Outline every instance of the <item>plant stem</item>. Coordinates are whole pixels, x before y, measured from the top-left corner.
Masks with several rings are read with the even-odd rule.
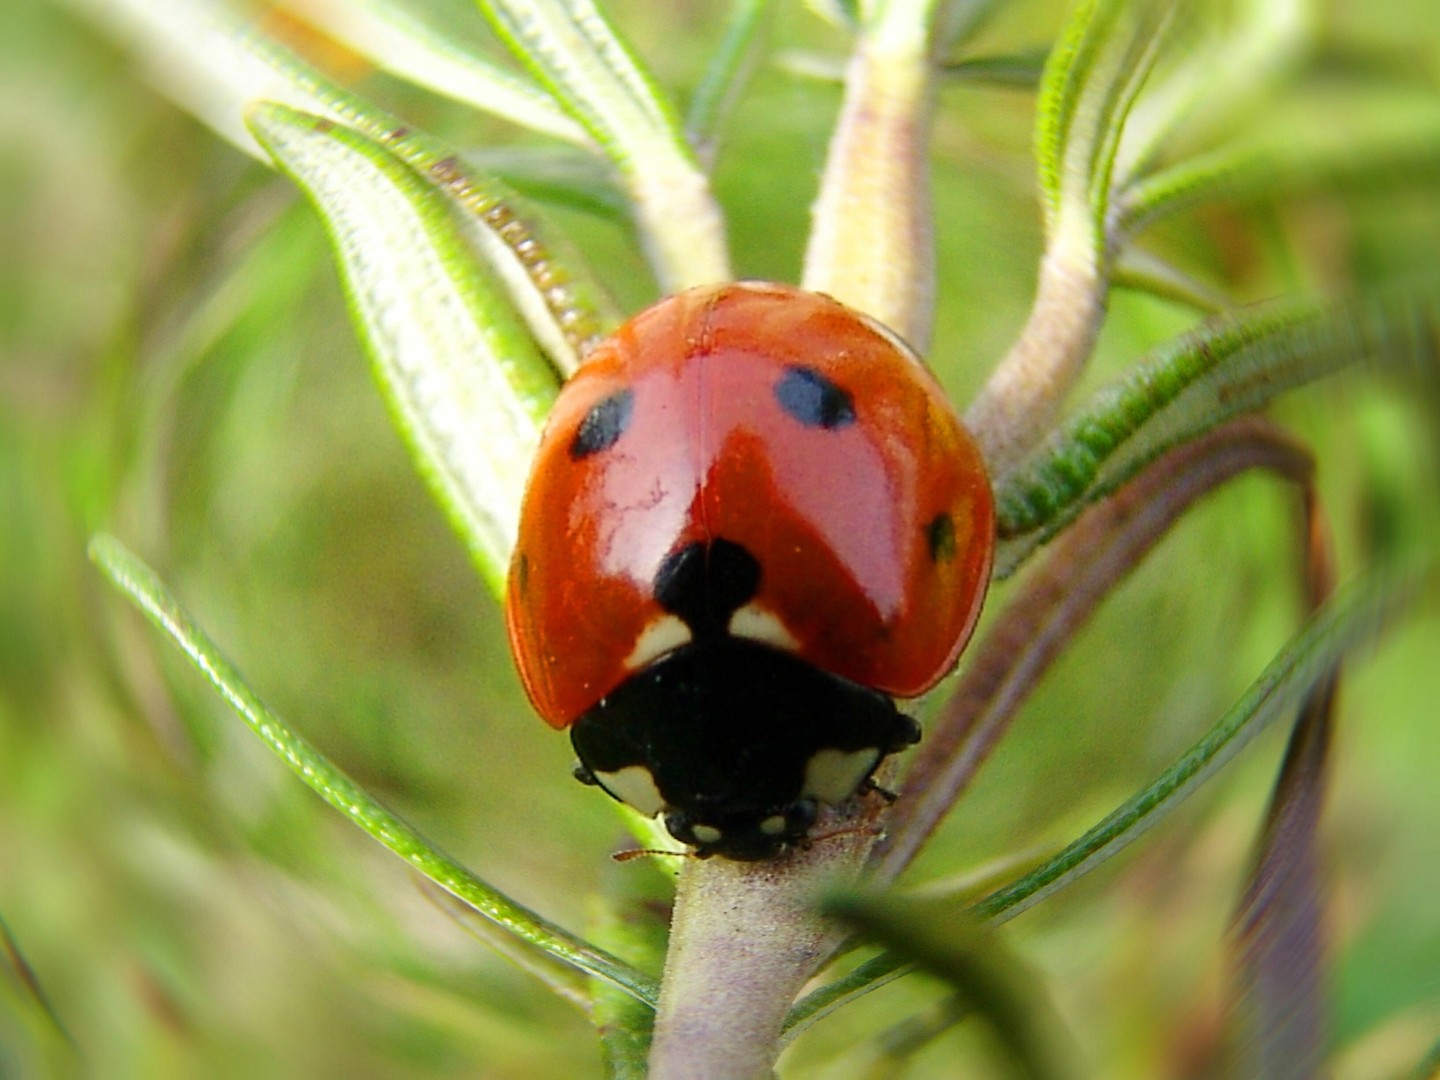
[[[689,861],[681,874],[650,1059],[651,1080],[742,1080],[771,1076],[784,1017],[801,988],[839,942],[842,930],[816,912],[815,897],[826,887],[854,878],[874,841],[874,830],[843,822],[840,831],[778,860],[748,863],[719,858]]]
[[[993,480],[998,482],[1024,458],[1053,427],[1062,404],[1081,373],[1095,343],[1105,311],[1106,285],[1093,260],[1063,244],[1052,248],[1041,262],[1036,298],[1029,318],[1017,341],[966,413],[965,422],[980,446]]]
[[[933,93],[928,31],[924,19],[894,17],[864,32],[847,68],[845,99],[830,147],[820,191],[812,211],[813,223],[802,279],[803,287],[828,294],[889,326],[922,355],[928,347],[933,323],[934,257],[926,145]]]

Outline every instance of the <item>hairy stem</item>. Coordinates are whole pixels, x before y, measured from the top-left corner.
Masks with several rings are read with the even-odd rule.
[[[979,444],[992,478],[998,483],[1052,430],[1063,403],[1081,373],[1093,347],[1104,316],[1107,286],[1093,260],[1061,246],[1053,248],[1041,262],[1036,298],[1028,320],[1016,342],[965,414],[965,422]]]
[[[802,279],[803,287],[825,293],[881,321],[922,353],[928,348],[933,323],[934,255],[926,145],[933,93],[928,34],[923,19],[892,18],[864,32],[847,69],[845,100],[830,148],[819,195],[813,208],[813,223]]]
[[[843,935],[834,923],[816,913],[815,898],[825,888],[854,878],[874,841],[873,823],[842,822],[836,831],[778,860],[748,863],[719,858],[690,861],[682,870],[656,1019],[650,1064],[652,1080],[742,1080],[771,1076],[785,1015],[803,985],[831,954]],[[864,813],[873,817],[880,799],[867,800]]]

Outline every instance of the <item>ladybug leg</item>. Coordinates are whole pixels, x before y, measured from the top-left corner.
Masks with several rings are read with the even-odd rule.
[[[857,794],[863,796],[872,792],[880,797],[888,804],[894,804],[898,798],[898,794],[879,785],[872,777],[868,777],[858,789]]]
[[[598,781],[593,772],[582,763],[577,762],[572,770],[572,776],[578,781],[588,786],[598,786]]]

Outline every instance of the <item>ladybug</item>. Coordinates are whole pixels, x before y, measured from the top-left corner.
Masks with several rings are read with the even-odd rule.
[[[762,860],[806,840],[821,806],[838,804],[868,789],[881,759],[918,741],[920,727],[891,700],[919,695],[948,673],[974,626],[989,577],[994,541],[994,503],[980,453],[919,357],[886,328],[826,296],[770,283],[727,283],[682,291],[639,314],[594,349],[560,393],[541,440],[523,504],[505,603],[510,642],[527,693],[544,721],[570,730],[580,777],[648,816],[662,815],[669,832],[700,855]]]

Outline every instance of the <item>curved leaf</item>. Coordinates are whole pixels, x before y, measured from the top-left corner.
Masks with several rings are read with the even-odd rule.
[[[416,170],[442,176],[448,196],[492,229],[500,243],[483,245],[483,253],[510,287],[513,299],[563,374],[575,368],[579,355],[619,320],[607,293],[565,241],[498,181],[478,175],[444,142],[418,130],[340,86],[286,48],[267,38],[256,20],[244,16],[223,0],[170,0],[162,6],[147,0],[65,0],[104,28],[145,63],[159,86],[172,98],[245,152],[270,160],[243,120],[254,101],[269,100],[345,124],[381,143]]]
[[[1118,228],[1132,235],[1159,221],[1201,204],[1229,200],[1254,200],[1321,190],[1360,193],[1440,184],[1440,113],[1432,112],[1381,126],[1368,116],[1364,125],[1334,124],[1327,133],[1312,132],[1303,138],[1290,131],[1284,140],[1253,142],[1194,157],[1157,172],[1132,185],[1119,200]]]
[[[335,38],[374,62],[378,67],[442,95],[518,125],[595,151],[588,133],[538,87],[502,67],[467,42],[461,28],[436,24],[435,15],[427,5],[406,4],[393,0],[349,0],[342,2],[305,2],[301,12]],[[471,19],[480,25],[471,8]]]
[[[1440,290],[1394,290],[1327,305],[1311,301],[1280,301],[1248,308],[1213,320],[1162,348],[1113,386],[1100,391],[1015,473],[997,482],[997,576],[1006,576],[1088,504],[1109,493],[1165,449],[1193,437],[1234,416],[1257,409],[1280,394],[1362,360],[1396,367],[1434,365],[1440,310]]]
[[[1228,712],[1177,762],[1092,829],[1031,872],[980,900],[972,909],[980,916],[999,921],[1009,920],[1105,862],[1166,817],[1268,725],[1289,711],[1331,672],[1344,656],[1372,643],[1416,596],[1419,574],[1398,572],[1376,576],[1342,591],[1313,617]],[[886,950],[844,976],[814,990],[793,1006],[784,1022],[787,1040],[811,1023],[911,970],[907,957]]]
[[[1165,817],[1272,722],[1291,711],[1317,684],[1326,679],[1345,655],[1376,641],[1385,627],[1412,601],[1418,582],[1411,574],[1376,575],[1339,593],[1315,614],[1245,693],[1195,745],[1153,782],[1041,867],[981,900],[974,909],[983,916],[1003,920],[1013,918],[1117,854]]]
[[[728,279],[730,275],[721,214],[668,101],[591,0],[477,0],[483,13],[516,57],[591,135],[624,177],[646,245],[665,292],[693,285]]]
[[[1042,76],[1036,135],[1036,153],[1046,211],[1047,247],[1063,249],[1097,267],[1105,260],[1112,171],[1126,120],[1155,61],[1171,8],[1152,0],[1083,0],[1074,7]]]
[[[111,536],[99,535],[90,541],[90,557],[106,575],[179,648],[263,742],[328,803],[426,877],[479,912],[520,943],[621,988],[641,1000],[653,1003],[659,994],[654,980],[554,925],[487,884],[371,796],[295,732],[260,700],[225,658],[212,640],[182,611],[151,569]]]
[[[1037,1079],[1069,1075],[1060,1062],[1074,1056],[1057,1053],[1062,1026],[1039,983],[990,926],[951,903],[851,892],[834,894],[826,899],[825,909],[936,978],[954,990],[960,1001],[995,1033],[998,1046],[1019,1076]]]
[[[519,506],[539,433],[555,392],[554,379],[505,291],[486,271],[473,246],[480,238],[441,191],[382,146],[349,128],[278,105],[264,104],[250,116],[257,137],[316,204],[334,243],[354,312],[397,423],[409,443],[421,471],[460,532],[491,590],[499,597],[518,528]]]

